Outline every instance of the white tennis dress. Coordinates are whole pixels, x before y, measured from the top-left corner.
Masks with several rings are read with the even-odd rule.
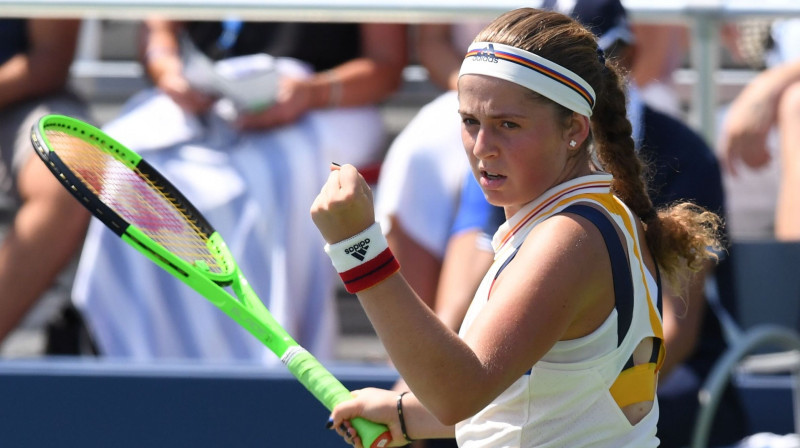
[[[524,207],[499,228],[494,237],[495,261],[482,283],[466,316],[460,334],[465,334],[488,300],[490,286],[498,272],[539,222],[576,204],[589,204],[606,210],[625,240],[633,288],[633,307],[629,327],[623,339],[619,340],[619,314],[616,307],[601,326],[592,333],[579,339],[560,341],[525,375],[521,377],[484,409],[455,427],[459,447],[470,448],[530,447],[609,448],[632,447],[657,447],[656,426],[659,412],[657,402],[649,413],[635,426],[631,425],[620,409],[619,399],[610,392],[640,341],[649,337],[663,338],[657,303],[658,285],[643,263],[634,219],[625,205],[610,193],[611,175],[597,174],[575,179],[555,187]],[[663,358],[663,350],[659,350],[657,365]],[[657,371],[658,365],[648,367]]]

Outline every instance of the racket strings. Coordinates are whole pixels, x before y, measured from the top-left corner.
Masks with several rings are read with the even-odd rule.
[[[210,272],[218,273],[223,272],[223,268],[209,248],[207,235],[201,230],[184,205],[171,194],[171,189],[153,180],[137,169],[126,165],[104,150],[83,138],[68,134],[60,130],[52,129],[46,131],[46,137],[57,154],[85,186],[113,211],[162,246],[185,261],[195,265],[204,264]]]

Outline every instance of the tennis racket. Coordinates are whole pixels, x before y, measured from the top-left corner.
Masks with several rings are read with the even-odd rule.
[[[352,398],[350,392],[317,360],[294,340],[274,318],[251,288],[222,238],[192,204],[173,185],[137,154],[95,127],[76,119],[60,115],[45,115],[32,127],[31,138],[35,151],[61,183],[96,217],[121,238],[162,268],[194,289],[246,329],[279,357],[293,375],[321,402],[330,410],[338,404]],[[385,447],[391,439],[387,427],[362,419],[354,419],[351,423],[358,433],[365,447]]]

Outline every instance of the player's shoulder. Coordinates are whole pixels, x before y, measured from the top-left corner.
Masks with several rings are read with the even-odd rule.
[[[605,255],[606,250],[602,235],[596,226],[587,218],[578,214],[561,212],[551,216],[536,225],[526,237],[520,249],[521,256],[539,260],[539,262],[560,263],[568,264],[572,268],[582,269],[591,267],[594,257]]]

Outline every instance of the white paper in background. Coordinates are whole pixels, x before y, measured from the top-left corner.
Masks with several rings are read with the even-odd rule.
[[[272,105],[275,101],[278,87],[279,75],[276,69],[273,57],[265,54],[255,54],[222,60],[215,63],[215,69],[219,76],[218,87],[223,96],[230,99],[239,109],[252,111],[264,109]]]
[[[184,75],[193,87],[210,94],[229,99],[237,109],[247,111],[261,110],[268,107],[274,103],[277,92],[279,77],[274,58],[266,53],[233,57],[214,62],[197,49],[185,38],[182,44],[183,49]]]
[[[181,55],[183,66],[183,73],[187,80],[193,88],[214,95],[219,95],[218,84],[218,75],[215,73],[213,61],[200,52],[187,38],[181,39]]]

